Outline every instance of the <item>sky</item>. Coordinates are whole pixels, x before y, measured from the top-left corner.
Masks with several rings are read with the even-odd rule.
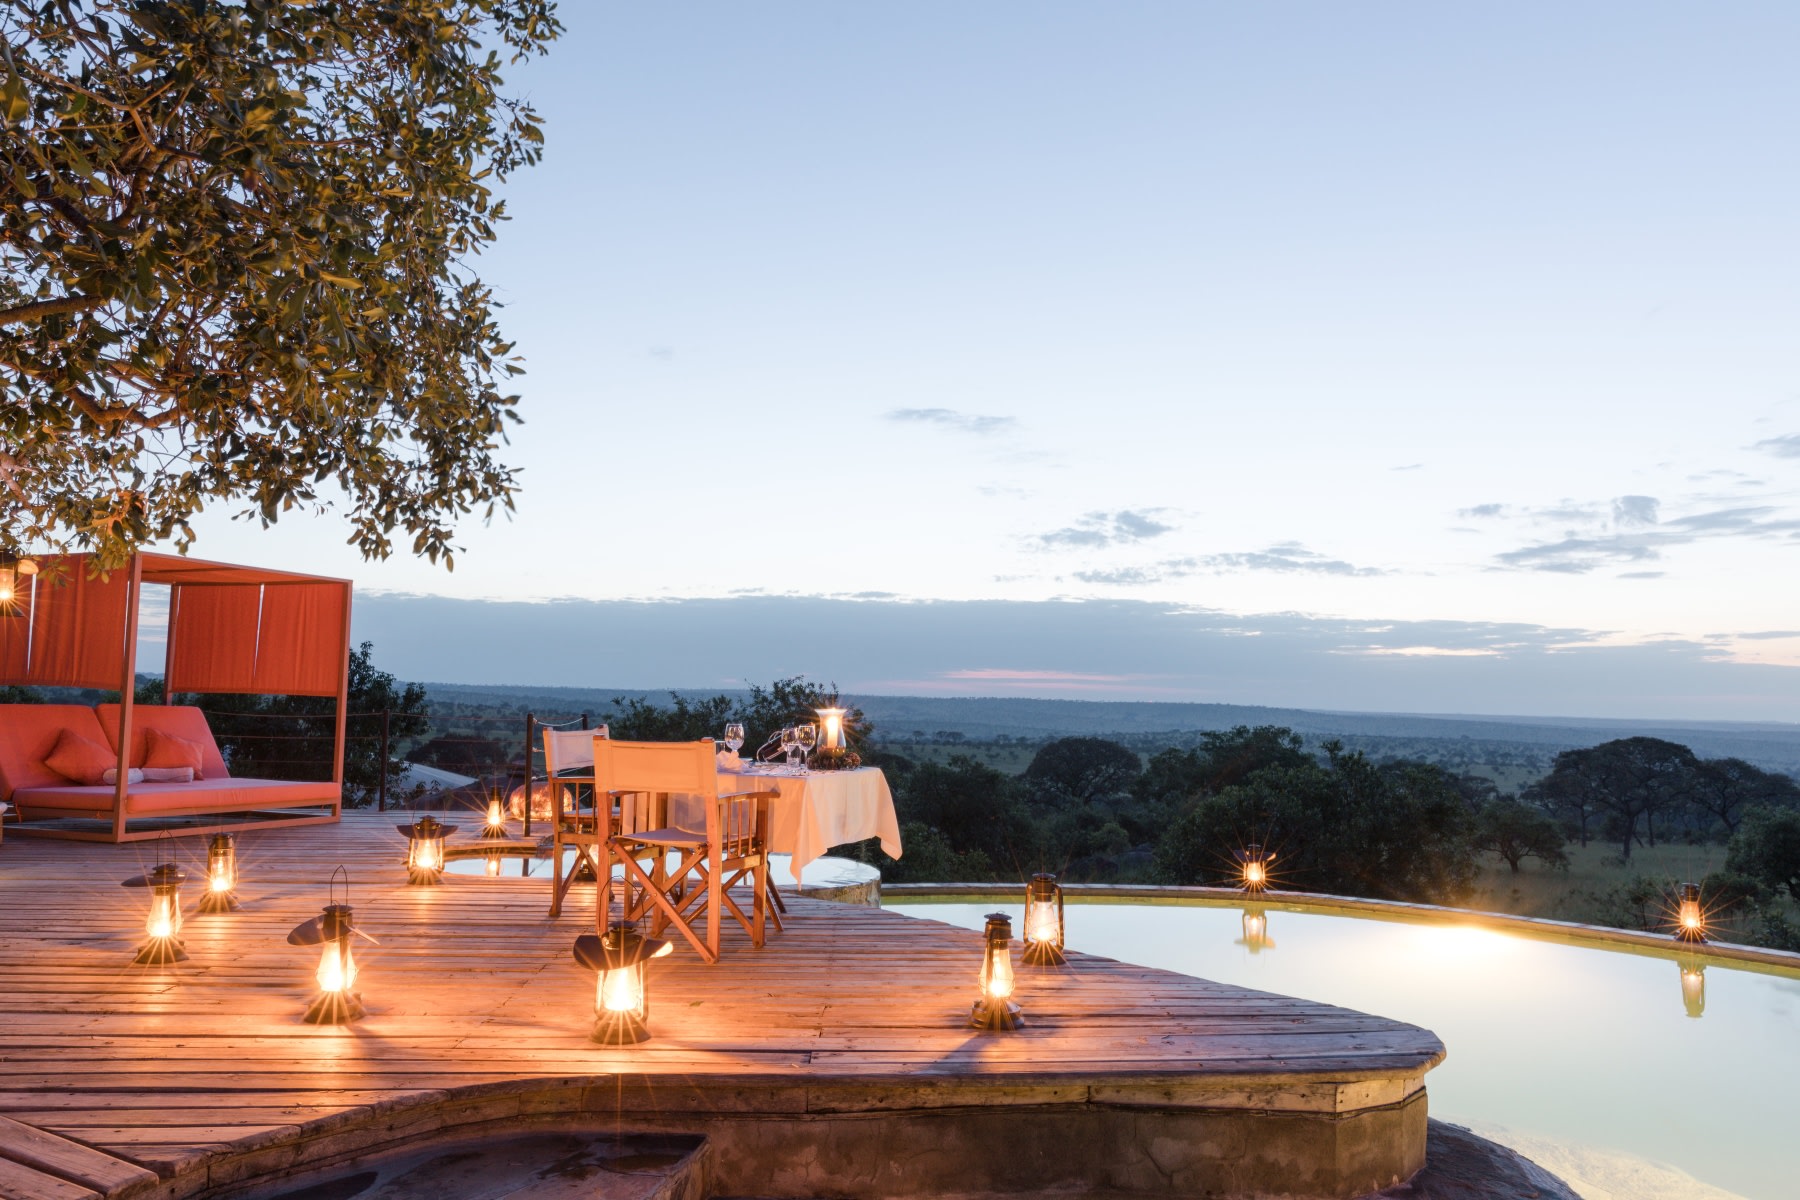
[[[201,521],[198,555],[348,574],[359,586],[358,633],[414,647],[394,661],[420,679],[689,687],[803,671],[869,690],[1198,699],[1396,710],[1800,720],[1800,80],[1790,66],[1800,15],[1795,5],[1073,4],[562,5],[567,36],[511,79],[546,117],[546,160],[505,187],[511,220],[479,264],[528,369],[509,457],[524,485],[512,520],[465,526],[454,574],[419,560],[360,561],[339,518],[290,515],[269,531],[220,511]],[[493,661],[456,634],[473,612],[499,644],[535,645],[578,601],[590,604],[573,642]],[[661,604],[654,637],[628,615]]]

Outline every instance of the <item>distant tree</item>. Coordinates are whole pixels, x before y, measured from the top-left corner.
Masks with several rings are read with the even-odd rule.
[[[28,687],[13,685],[0,686],[0,703],[7,704],[41,704],[46,702],[43,694],[36,689]]]
[[[299,780],[330,779],[335,728],[335,697],[256,696],[231,694],[203,694],[178,698],[207,710],[212,728],[233,774]],[[348,700],[349,724],[344,766],[345,805],[354,808],[374,803],[384,772],[393,795],[406,766],[396,751],[404,740],[422,736],[429,730],[429,708],[423,686],[416,683],[401,685],[392,674],[373,667],[372,644],[366,641],[350,654]],[[389,711],[389,755],[384,762],[374,714]]]
[[[965,755],[952,755],[946,764],[920,763],[903,777],[895,795],[897,813],[903,822],[911,821],[938,831],[951,849],[960,854],[979,852],[994,866],[1014,868],[1015,873],[1037,860],[1037,838],[1021,797],[1019,781]]]
[[[1171,802],[1218,792],[1261,770],[1275,766],[1296,767],[1313,761],[1299,735],[1284,727],[1240,725],[1228,731],[1206,731],[1200,735],[1199,744],[1193,749],[1168,748],[1153,756],[1132,788],[1139,800]]]
[[[1024,772],[1025,779],[1036,795],[1087,802],[1129,791],[1142,769],[1138,754],[1117,742],[1097,737],[1068,737],[1051,741],[1038,750]]]
[[[1277,851],[1276,876],[1281,887],[1371,897],[1454,904],[1468,895],[1477,871],[1472,833],[1473,818],[1451,775],[1434,765],[1404,760],[1379,766],[1333,742],[1326,744],[1327,762],[1265,768],[1217,794],[1197,799],[1156,844],[1155,859],[1158,876],[1170,883],[1228,882],[1236,875],[1232,852],[1249,841],[1263,842]]]
[[[1729,842],[1726,871],[1755,879],[1772,891],[1785,891],[1795,902],[1800,902],[1800,809],[1760,807],[1746,813],[1737,832]]]
[[[606,717],[610,735],[620,740],[637,741],[692,741],[722,737],[723,724],[739,717],[739,705],[725,695],[693,700],[676,693],[670,693],[670,706],[663,707],[642,699],[627,697],[613,699],[614,712]],[[754,752],[756,742],[747,747],[746,752]]]
[[[1728,836],[1735,833],[1745,811],[1756,806],[1800,808],[1800,786],[1789,776],[1763,770],[1737,757],[1702,761],[1689,798],[1694,806],[1719,822]]]
[[[211,501],[240,502],[267,524],[296,505],[321,506],[325,482],[350,505],[351,541],[370,557],[387,556],[397,527],[416,553],[448,561],[454,526],[472,508],[510,506],[515,475],[495,459],[517,400],[499,389],[516,366],[494,319],[492,293],[469,267],[505,215],[492,187],[540,157],[542,138],[531,107],[501,94],[501,58],[539,55],[560,32],[550,0],[337,0],[332,4],[6,0],[0,21],[0,435],[0,527],[25,544],[90,547],[103,567],[116,568],[147,541],[191,542],[190,517]]]
[[[1578,813],[1585,846],[1589,814],[1598,813],[1605,817],[1608,832],[1619,839],[1622,857],[1628,860],[1642,825],[1655,846],[1654,821],[1658,813],[1686,804],[1696,790],[1700,762],[1688,747],[1654,738],[1634,737],[1558,753],[1549,775],[1532,791],[1564,813]]]
[[[492,738],[469,733],[439,735],[421,744],[406,755],[407,760],[449,771],[480,776],[505,766],[513,756],[517,746],[508,746]]]
[[[1566,839],[1558,823],[1541,809],[1510,798],[1494,798],[1484,804],[1477,813],[1474,837],[1477,848],[1497,855],[1507,862],[1513,874],[1519,873],[1523,858],[1537,858],[1547,867],[1567,869]]]

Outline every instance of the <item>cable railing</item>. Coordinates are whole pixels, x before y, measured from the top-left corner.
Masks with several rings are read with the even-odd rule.
[[[523,785],[527,801],[522,804],[525,837],[532,832],[531,780],[542,776],[541,731],[593,727],[592,713],[414,713],[385,708],[345,713],[345,783],[379,811],[413,802],[420,795],[394,796],[392,788],[405,763],[429,767],[471,780],[440,795],[471,787],[481,795],[464,797],[475,808],[497,793],[507,803],[516,785]],[[251,767],[260,774],[329,777],[337,735],[335,714],[328,712],[276,712],[202,707],[221,749],[235,771]]]

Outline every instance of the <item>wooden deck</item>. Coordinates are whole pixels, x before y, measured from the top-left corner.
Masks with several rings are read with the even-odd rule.
[[[793,898],[787,929],[758,952],[731,926],[721,963],[708,968],[683,945],[651,968],[651,1042],[614,1049],[590,1043],[594,978],[570,959],[572,938],[592,924],[592,885],[555,922],[547,918],[548,880],[450,875],[442,888],[408,888],[392,818],[350,812],[341,824],[251,833],[239,842],[241,911],[186,919],[187,962],[162,968],[132,966],[146,893],[118,885],[155,862],[155,844],[112,846],[7,837],[0,857],[0,1196],[26,1198],[218,1194],[233,1179],[262,1178],[290,1163],[352,1153],[427,1131],[584,1114],[637,1124],[715,1126],[727,1116],[824,1120],[829,1114],[1017,1109],[1062,1113],[1169,1110],[1341,1121],[1363,1114],[1405,1112],[1423,1154],[1423,1075],[1444,1053],[1430,1032],[1371,1016],[1078,954],[1062,972],[1020,971],[1024,1030],[986,1035],[964,1028],[978,962],[979,934],[891,913]],[[286,945],[287,930],[321,910],[333,868],[347,867],[359,925],[380,942],[356,947],[368,1017],[344,1029],[302,1024],[317,952]],[[173,842],[193,877],[205,840]]]

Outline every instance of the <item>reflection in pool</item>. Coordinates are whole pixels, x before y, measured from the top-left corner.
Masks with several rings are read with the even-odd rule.
[[[1428,1076],[1431,1114],[1518,1146],[1579,1188],[1611,1200],[1740,1196],[1755,1200],[1790,1200],[1800,1194],[1800,1124],[1795,1083],[1800,1077],[1800,973],[1728,963],[1672,945],[1666,954],[1631,953],[1567,945],[1464,924],[1388,921],[1283,907],[1279,903],[1077,904],[1070,895],[1066,941],[1075,950],[1374,1013],[1433,1029],[1448,1046],[1448,1060]],[[909,901],[885,907],[980,930],[987,911],[1018,911],[1019,904]],[[1670,1187],[1628,1178],[1611,1151],[1676,1166],[1703,1184]]]

